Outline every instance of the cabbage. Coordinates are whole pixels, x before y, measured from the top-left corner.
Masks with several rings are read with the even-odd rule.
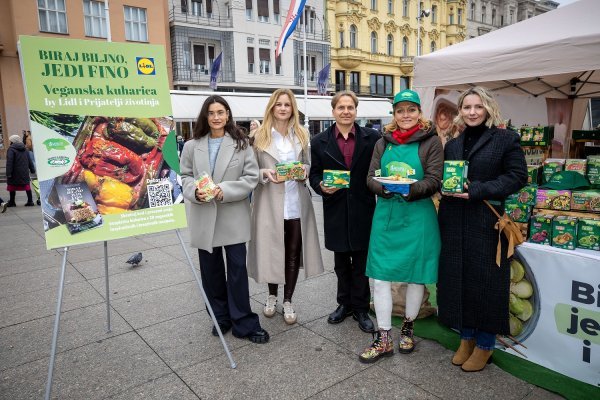
[[[530,282],[525,279],[523,279],[518,282],[510,284],[510,292],[514,294],[521,299],[525,299],[530,298],[533,294],[533,288]]]
[[[530,319],[533,313],[533,307],[530,301],[525,299],[520,299],[521,304],[523,311],[520,313],[516,313],[516,317],[520,319],[522,321],[526,321]]]
[[[517,260],[513,259],[510,264],[510,278],[511,282],[515,283],[521,281],[524,277],[525,273],[525,269],[523,265]]]
[[[524,308],[522,304],[522,300],[513,294],[511,293],[509,296],[509,308],[511,313],[516,314],[521,314],[524,310]]]
[[[518,318],[511,314],[509,318],[509,320],[510,332],[511,336],[518,336],[523,330],[523,325],[521,321]]]

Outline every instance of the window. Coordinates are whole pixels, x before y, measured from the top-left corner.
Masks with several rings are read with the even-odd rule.
[[[66,34],[68,33],[67,24],[65,4],[65,0],[37,0],[40,31]]]
[[[484,23],[485,23],[486,19],[486,7],[484,6],[482,6],[481,11],[482,9],[481,14],[481,22]]]
[[[464,24],[463,23],[463,10],[459,8],[458,10],[457,8],[457,23],[460,25]]]
[[[274,20],[276,24],[280,24],[280,10],[279,6],[280,6],[279,0],[273,0],[273,5],[272,3],[273,9]]]
[[[409,80],[410,78],[406,76],[401,76],[400,79],[400,90],[410,89],[409,83]]]
[[[431,22],[435,24],[436,22],[437,24],[437,5],[433,5],[431,11]]]
[[[254,38],[252,37],[247,37],[247,43],[249,44],[253,44],[254,42]]]
[[[195,16],[202,16],[202,0],[192,0],[191,5],[190,14],[191,14]]]
[[[252,10],[253,6],[252,4],[252,0],[246,0],[246,20],[251,21],[252,19]]]
[[[509,24],[513,24],[514,22],[514,10],[510,10],[510,20]]]
[[[451,13],[449,15],[449,24],[452,25],[454,24],[454,15],[455,14]]]
[[[492,9],[492,25],[496,26],[496,9]]]
[[[402,55],[403,57],[407,57],[408,55],[408,39],[405,35],[402,40]]]
[[[474,0],[470,5],[470,19],[474,21],[475,19],[475,5],[476,7]]]
[[[124,6],[125,18],[125,32],[126,40],[144,42],[148,42],[146,9],[128,6]]]
[[[282,73],[282,67],[281,60],[281,56],[275,58],[275,65],[276,69],[275,74],[277,75],[281,75]],[[276,45],[274,46],[277,46],[277,42]]]
[[[391,96],[393,93],[393,76],[389,75],[385,75],[371,74],[370,77],[370,88],[371,94],[383,95],[387,95]]]
[[[225,3],[225,7],[227,11],[227,18],[231,18],[231,9],[230,4],[231,3],[227,2]]]
[[[504,24],[504,17],[502,14],[501,19],[500,26],[503,26]]]
[[[357,46],[357,29],[355,25],[354,24],[350,26],[350,47],[352,48],[356,48]]]
[[[344,33],[345,32],[341,31],[339,33],[339,47],[342,48],[343,48],[345,43],[344,42]]]
[[[316,20],[316,12],[313,10],[311,10],[309,14],[308,32],[315,34]]]
[[[421,38],[419,38],[417,42],[417,55],[421,55],[422,53],[422,51],[423,43]]]
[[[255,73],[254,64],[255,60],[254,59],[254,49],[253,47],[249,47],[247,48],[248,68],[248,73]]]
[[[269,13],[268,0],[257,0],[257,7],[258,21],[261,22],[269,22]]]
[[[206,0],[206,13],[208,18],[212,18],[213,16],[213,8],[212,0]]]
[[[260,63],[259,70],[260,74],[270,74],[270,50],[261,48],[259,50],[259,57]]]
[[[430,44],[431,52],[432,52],[436,51],[436,45],[435,41],[432,41]]]
[[[105,38],[107,37],[105,11],[104,6],[104,2],[88,0],[83,0],[84,12],[84,18],[85,32],[86,36]]]
[[[335,73],[335,77],[336,91],[346,90],[345,77],[345,71],[343,70],[336,70]]]
[[[390,34],[388,34],[387,39],[387,55],[392,56],[393,54],[393,47],[394,43],[393,36]]]
[[[203,72],[207,73],[208,69],[206,63],[206,48],[204,44],[199,45],[192,45],[193,51],[193,61],[195,71]]]
[[[527,14],[527,19],[532,18],[533,17],[533,13],[529,12]]]
[[[309,78],[310,81],[314,81],[316,78],[316,62],[317,64],[316,57],[314,56],[310,56],[309,62],[310,61],[309,69],[310,73]]]
[[[393,0],[388,0],[387,4],[388,6],[387,5],[388,10],[388,14],[393,14],[394,10],[393,4]]]
[[[265,39],[259,38],[259,45],[270,46],[270,41],[269,39]]]
[[[377,0],[371,0],[371,10],[377,10]]]
[[[208,68],[209,70],[213,68],[212,67],[215,57],[215,49],[214,45],[208,45]]]
[[[371,53],[377,53],[377,35],[375,32],[371,32]]]
[[[350,90],[356,93],[360,93],[360,72],[358,72],[352,71],[354,72],[350,72]]]
[[[403,0],[403,7],[402,16],[404,17],[408,17],[408,0]]]

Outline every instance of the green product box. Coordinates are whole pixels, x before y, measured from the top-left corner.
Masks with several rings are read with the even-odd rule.
[[[587,190],[583,191],[573,191],[571,199],[571,210],[576,210],[596,212],[600,212],[600,190]]]
[[[536,185],[540,184],[541,180],[541,178],[542,166],[536,165],[529,165],[527,166],[528,172],[528,180],[527,184],[530,185]]]
[[[577,234],[577,247],[587,249],[593,250],[600,251],[600,218],[587,218],[585,219],[580,219],[578,223]]]
[[[323,186],[327,187],[342,188],[349,188],[350,184],[350,171],[346,170],[323,170]]]
[[[587,162],[585,159],[567,159],[565,163],[565,167],[564,170],[567,171],[574,171],[579,173],[585,176],[586,172],[586,168]]]
[[[464,193],[464,184],[467,180],[468,166],[468,161],[458,160],[456,161],[444,161],[444,166],[442,188],[442,192],[449,193]]]
[[[529,126],[523,126],[519,129],[519,133],[521,137],[521,146],[547,146],[549,143],[549,130],[547,127],[537,126],[533,127]]]
[[[275,164],[278,181],[282,182],[290,180],[300,180],[304,179],[304,170],[300,161],[294,161],[292,162],[283,163],[279,163]]]
[[[530,206],[535,206],[536,202],[537,187],[533,186],[526,186],[519,191],[511,195],[506,199],[511,203]]]
[[[538,208],[558,210],[566,211],[570,210],[572,194],[570,190],[539,189],[537,189],[536,196],[536,202],[535,207]]]
[[[591,184],[596,187],[600,187],[600,158],[599,154],[594,156],[588,156],[587,161],[587,177]]]
[[[549,158],[544,161],[543,166],[542,175],[543,173],[543,183],[548,182],[550,178],[554,173],[559,172],[564,170],[565,160],[563,159],[557,159]]]
[[[521,126],[518,131],[519,134],[521,139],[521,143],[525,143],[530,142],[533,140],[533,127],[529,126]]]
[[[520,222],[524,223],[528,222],[531,212],[531,207],[527,205],[520,204],[514,203],[505,203],[505,211],[511,218],[515,222]]]
[[[552,246],[558,248],[573,250],[575,249],[577,234],[577,228],[578,218],[567,216],[558,216],[553,219],[552,234]]]
[[[528,242],[540,244],[545,245],[551,245],[552,229],[553,220],[554,216],[550,215],[543,214],[539,214],[531,217],[529,228],[529,237]]]

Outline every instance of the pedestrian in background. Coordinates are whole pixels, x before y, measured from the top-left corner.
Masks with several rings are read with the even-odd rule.
[[[263,310],[264,316],[271,317],[275,314],[278,292],[278,285],[284,284],[283,307],[283,316],[286,324],[294,324],[298,317],[291,303],[297,281],[300,267],[303,265],[306,277],[324,272],[316,222],[310,192],[305,180],[309,174],[310,162],[309,133],[299,124],[299,113],[294,94],[288,89],[278,89],[270,97],[262,124],[255,133],[254,147],[260,170],[259,183],[253,195],[252,230],[252,239],[249,245],[248,267],[250,276],[260,283],[268,283],[268,296]],[[278,181],[276,170],[277,163],[288,163],[295,161],[301,162],[305,179],[297,180]]]
[[[194,129],[193,139],[185,143],[181,159],[181,174],[192,247],[198,248],[202,284],[221,331],[225,334],[230,328],[235,337],[246,338],[255,343],[267,343],[270,335],[260,326],[258,315],[252,312],[249,299],[248,277],[246,267],[246,243],[250,238],[250,208],[248,196],[258,182],[258,167],[253,150],[249,147],[246,135],[236,126],[228,103],[221,96],[209,96],[203,104]],[[204,173],[208,173],[217,187],[214,191],[207,192],[198,188],[197,181]],[[223,248],[227,259],[227,275],[223,256]],[[217,329],[213,327],[212,334],[218,336]]]
[[[374,304],[379,330],[373,343],[362,352],[359,358],[361,362],[368,363],[393,354],[393,341],[391,333],[391,317],[393,305],[391,282],[407,282],[405,316],[400,332],[398,347],[399,353],[411,353],[415,347],[413,326],[424,297],[425,284],[436,283],[440,248],[440,237],[436,212],[431,196],[440,189],[443,167],[443,148],[439,137],[430,130],[430,123],[423,118],[419,95],[411,90],[402,90],[393,99],[393,121],[385,127],[384,136],[375,145],[368,175],[368,187],[378,198],[373,221],[369,246],[366,274],[374,280]],[[398,176],[417,180],[410,187],[408,194],[396,194],[388,192],[374,177]]]
[[[366,181],[374,146],[381,136],[378,131],[365,127],[361,127],[355,122],[359,100],[352,91],[343,91],[337,93],[331,100],[332,112],[335,122],[332,126],[314,137],[311,142],[311,155],[310,183],[314,191],[323,197],[323,208],[325,247],[334,252],[334,268],[337,278],[337,309],[329,315],[328,322],[334,324],[342,322],[348,316],[352,315],[358,322],[360,329],[366,332],[374,332],[374,325],[368,315],[370,304],[370,293],[369,280],[365,273],[372,219],[375,208],[375,195],[368,190]],[[323,187],[323,170],[350,170],[350,182],[348,188]]]
[[[250,144],[253,145],[256,132],[259,128],[260,128],[261,124],[258,120],[252,120],[250,123],[250,128],[248,136],[249,136]]]
[[[9,139],[11,144],[7,151],[6,169],[7,181],[7,191],[9,191],[10,198],[7,207],[15,207],[16,191],[25,191],[27,195],[27,202],[24,206],[34,206],[30,182],[31,181],[30,174],[36,172],[34,164],[32,160],[28,155],[26,148],[20,136],[16,135],[12,135]]]
[[[517,133],[495,127],[502,122],[498,105],[491,95],[482,87],[475,87],[462,93],[458,101],[458,113],[454,125],[465,125],[465,130],[457,137],[448,141],[445,147],[445,160],[468,160],[468,182],[465,186],[465,193],[443,195],[440,203],[439,222],[442,240],[437,297],[440,321],[450,327],[460,330],[461,340],[460,346],[451,362],[469,372],[482,370],[489,361],[493,351],[497,334],[509,335],[509,289],[510,269],[507,257],[507,243],[504,235],[499,235],[496,225],[498,220],[494,213],[484,204],[484,200],[491,201],[500,215],[504,214],[504,201],[506,197],[524,187],[527,182],[527,166]],[[500,268],[495,262],[499,237],[502,242],[502,256]]]
[[[35,156],[34,156],[32,140],[31,133],[29,130],[23,130],[23,135],[22,140],[24,144],[27,151],[28,155],[33,163],[34,163],[35,166]]]

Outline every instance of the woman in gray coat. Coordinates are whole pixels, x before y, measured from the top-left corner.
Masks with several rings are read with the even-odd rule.
[[[209,96],[204,103],[195,126],[193,138],[184,145],[180,161],[182,182],[192,246],[198,248],[201,274],[203,287],[222,332],[226,333],[231,327],[233,335],[239,338],[246,338],[255,343],[266,343],[269,339],[268,333],[261,328],[257,314],[252,312],[249,301],[248,277],[246,267],[246,243],[250,238],[250,214],[249,195],[258,182],[258,166],[245,134],[235,125],[229,104],[220,96]],[[209,175],[216,186],[207,189],[197,182],[204,175]],[[227,278],[223,256],[224,248],[227,260]],[[218,336],[217,329],[213,327],[213,335]]]
[[[323,267],[314,212],[310,193],[306,183],[310,163],[309,134],[299,123],[299,114],[294,95],[289,89],[278,89],[272,95],[267,106],[262,126],[256,131],[254,146],[260,170],[259,176],[260,180],[253,197],[252,230],[252,239],[249,246],[248,270],[250,276],[258,282],[268,283],[269,292],[263,312],[265,316],[271,317],[275,314],[278,288],[278,284],[284,284],[283,309],[284,320],[288,324],[295,324],[297,316],[291,302],[298,276],[300,265],[304,266],[306,277],[323,272]],[[297,180],[279,181],[275,171],[277,163],[299,161],[304,171],[302,179]]]

